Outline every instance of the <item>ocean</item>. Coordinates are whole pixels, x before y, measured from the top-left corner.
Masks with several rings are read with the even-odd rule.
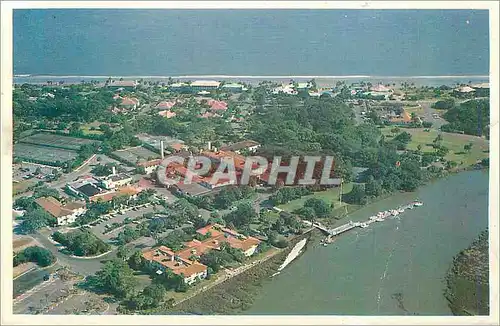
[[[170,10],[163,9],[151,10],[66,9],[26,10],[16,9],[14,13],[14,74],[65,76],[185,76],[189,75],[268,76],[481,76],[489,75],[489,16],[486,10]]]

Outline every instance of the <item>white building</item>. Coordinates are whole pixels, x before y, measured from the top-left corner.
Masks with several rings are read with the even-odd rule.
[[[61,203],[56,199],[52,197],[40,197],[35,200],[36,203],[48,213],[57,219],[57,225],[65,225],[70,224],[76,221],[77,217],[85,213],[86,212],[85,203],[77,202],[72,202],[64,204]]]
[[[157,159],[148,161],[144,162],[141,162],[136,165],[139,166],[144,167],[146,174],[150,174],[156,170],[160,165],[162,160],[160,159]]]
[[[229,145],[230,146],[225,146],[220,148],[221,151],[231,151],[241,155],[241,150],[247,150],[250,152],[254,153],[261,145],[258,143],[254,141],[250,140],[246,140],[244,141],[239,142]]]
[[[127,174],[123,173],[119,174],[113,174],[107,177],[100,179],[100,182],[101,186],[108,190],[118,188],[116,187],[121,187],[130,184],[132,181],[132,177]]]

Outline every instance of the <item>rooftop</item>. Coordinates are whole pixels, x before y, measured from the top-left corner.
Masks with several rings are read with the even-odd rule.
[[[455,90],[459,91],[457,92],[465,93],[469,93],[475,91],[474,88],[472,88],[468,86],[464,86],[462,87],[461,87]]]
[[[156,159],[152,160],[143,162],[140,162],[136,165],[144,167],[148,167],[160,165],[162,160],[160,159]]]
[[[84,203],[76,202],[72,202],[65,205],[61,204],[56,198],[52,197],[41,197],[34,200],[37,204],[50,214],[56,218],[73,214],[75,210],[86,207]]]
[[[117,174],[111,175],[108,177],[108,179],[114,182],[124,180],[129,179],[132,177],[127,174],[123,173],[119,173],[121,174]]]
[[[76,189],[77,190],[82,193],[88,197],[90,197],[100,193],[101,191],[101,189],[91,183],[86,183]]]
[[[228,146],[222,147],[221,148],[222,151],[234,151],[244,149],[255,146],[259,146],[260,144],[254,141],[250,140],[246,140],[240,142],[234,143]]]
[[[142,189],[135,187],[129,186],[125,186],[127,187],[122,187],[117,189],[117,190],[104,193],[95,195],[90,198],[91,201],[94,202],[100,201],[107,202],[113,199],[114,197],[119,196],[132,196],[137,194],[141,192],[143,190]]]
[[[227,108],[228,104],[224,101],[220,101],[212,99],[208,99],[207,103],[213,111],[214,110],[227,110],[228,106]]]
[[[139,104],[139,100],[137,98],[133,98],[125,97],[123,99],[122,97],[121,104],[124,105],[137,105]]]
[[[221,82],[216,81],[204,80],[199,80],[197,81],[193,81],[191,84],[192,87],[219,87],[220,83]]]
[[[171,109],[176,103],[177,105],[177,101],[162,101],[157,104],[156,108],[163,109]]]
[[[118,80],[116,81],[115,81],[108,83],[108,86],[125,87],[135,87],[137,84],[138,83],[134,80]]]
[[[159,111],[158,114],[163,117],[166,117],[168,119],[175,117],[177,115],[176,113],[169,110],[162,110],[164,111]]]

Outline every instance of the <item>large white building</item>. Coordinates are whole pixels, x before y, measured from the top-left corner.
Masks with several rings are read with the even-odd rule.
[[[70,224],[76,221],[77,217],[85,213],[86,212],[85,203],[77,202],[72,202],[64,204],[64,205],[56,199],[52,197],[40,197],[35,200],[36,203],[48,213],[57,219],[57,225],[65,225]]]
[[[121,174],[113,174],[107,177],[100,179],[100,183],[102,187],[109,190],[124,186],[130,184],[132,181],[132,177],[127,174],[123,173],[119,173]]]

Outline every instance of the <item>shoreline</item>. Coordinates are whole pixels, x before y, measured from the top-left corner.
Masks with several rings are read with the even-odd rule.
[[[217,78],[254,79],[277,79],[300,78],[319,78],[334,79],[345,78],[350,79],[354,78],[385,79],[441,79],[464,78],[489,78],[489,75],[407,75],[409,76],[401,75],[330,75],[226,75],[222,74],[206,75],[181,75],[177,76],[159,75],[61,75],[39,74],[14,74],[12,78],[94,78],[98,79],[103,78],[125,78],[130,79],[139,78],[147,79],[160,78],[164,79],[173,78],[181,79],[192,78]]]
[[[283,84],[288,84],[292,79],[296,82],[307,82],[314,78],[319,88],[326,88],[334,87],[337,82],[355,83],[364,82],[370,82],[373,84],[396,84],[400,86],[407,82],[419,87],[427,86],[432,87],[438,87],[442,85],[453,86],[461,84],[489,83],[490,79],[489,75],[470,75],[410,76],[388,76],[366,75],[273,75],[266,76],[264,75],[190,75],[168,76],[156,75],[142,76],[138,75],[118,76],[94,75],[26,75],[18,74],[13,76],[12,83],[16,85],[25,84],[44,85],[49,81],[56,82],[63,81],[64,85],[81,84],[81,82],[97,81],[98,83],[102,83],[109,79],[122,79],[127,81],[136,80],[144,80],[148,81],[166,83],[170,80],[181,82],[199,80],[220,81],[250,84],[255,86],[262,82],[271,82]]]

